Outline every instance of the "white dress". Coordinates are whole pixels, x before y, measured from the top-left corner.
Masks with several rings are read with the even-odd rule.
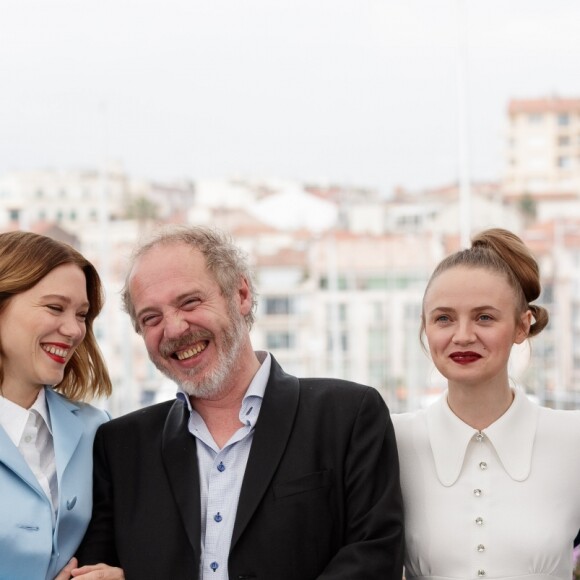
[[[397,438],[401,468],[401,482],[405,506],[406,550],[406,579],[439,580],[462,579],[572,580],[572,543],[580,527],[580,411],[556,411],[538,406],[521,391],[516,390],[514,401],[506,413],[481,433],[461,421],[448,407],[446,394],[426,410],[392,416]]]

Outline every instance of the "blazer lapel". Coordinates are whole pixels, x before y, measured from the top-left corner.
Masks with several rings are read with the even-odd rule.
[[[292,427],[299,400],[299,383],[297,378],[286,374],[272,356],[272,366],[254,435],[241,490],[231,544],[232,549],[240,537],[269,486],[284,452]]]
[[[188,430],[188,424],[189,414],[186,406],[181,400],[176,400],[169,411],[165,424],[162,439],[162,454],[166,472],[189,540],[197,560],[201,558],[200,539],[200,525],[201,519],[199,473],[195,440]]]
[[[8,469],[37,492],[41,496],[45,498],[46,496],[39,484],[36,478],[18,449],[9,437],[4,429],[0,425],[0,464],[2,464]]]
[[[82,422],[76,414],[79,406],[75,404],[47,388],[45,392],[51,420],[57,475],[60,488],[64,472],[78,446],[80,440],[82,436],[84,427]]]

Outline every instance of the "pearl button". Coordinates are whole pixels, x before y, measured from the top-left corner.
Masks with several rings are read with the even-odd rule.
[[[485,437],[484,434],[480,433],[478,433],[475,435],[475,439],[477,442],[481,442],[483,441]]]
[[[479,517],[475,519],[475,523],[480,526],[483,525],[483,518]]]
[[[486,470],[488,466],[486,462],[483,461],[479,463],[479,468],[482,470]]]
[[[477,551],[479,552],[483,552],[485,550],[485,546],[483,544],[479,544],[477,547]]]
[[[475,489],[474,488],[473,493],[476,497],[480,497],[482,494],[482,490],[480,489]]]

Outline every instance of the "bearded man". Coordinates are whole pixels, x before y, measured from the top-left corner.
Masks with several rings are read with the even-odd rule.
[[[83,566],[73,574],[81,577],[101,562],[99,578],[107,578],[105,564],[122,569],[128,580],[243,580],[400,580],[402,576],[403,522],[396,443],[388,409],[378,392],[370,387],[335,379],[299,379],[285,373],[270,353],[253,350],[250,338],[256,304],[256,292],[245,254],[222,232],[198,226],[162,232],[135,252],[123,292],[125,306],[156,367],[178,385],[177,399],[142,409],[104,424],[96,435],[94,457],[94,515],[77,558]]]

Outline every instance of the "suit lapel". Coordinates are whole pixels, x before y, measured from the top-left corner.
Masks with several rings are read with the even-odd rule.
[[[176,400],[169,412],[166,420],[162,437],[162,454],[166,472],[189,540],[193,548],[196,559],[200,560],[200,526],[201,519],[199,473],[195,440],[188,430],[188,423],[189,415],[187,407],[182,401]]]
[[[285,373],[272,356],[272,366],[255,431],[241,490],[231,544],[232,549],[243,532],[269,486],[284,452],[291,431],[299,400],[299,386],[298,379]]]

